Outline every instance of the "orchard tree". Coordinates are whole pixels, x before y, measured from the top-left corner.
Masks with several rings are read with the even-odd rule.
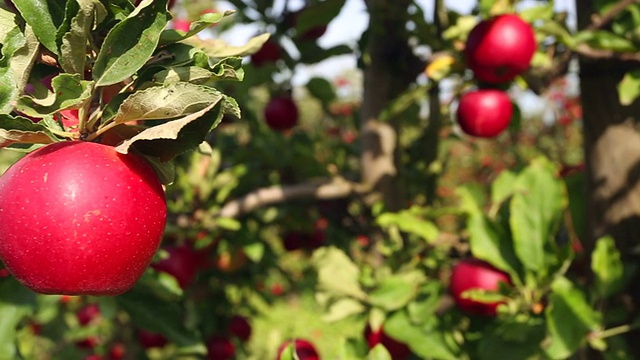
[[[20,155],[3,151],[5,173],[0,178],[0,300],[0,353],[15,358],[88,358],[409,359],[589,358],[593,356],[631,358],[636,354],[638,313],[634,168],[638,150],[633,121],[638,89],[636,31],[640,6],[634,1],[577,2],[578,27],[548,1],[480,0],[471,14],[459,14],[436,0],[429,11],[413,0],[365,0],[369,24],[357,43],[323,48],[320,41],[345,5],[345,0],[292,1],[232,0],[235,11],[222,12],[211,1],[15,0],[0,6],[0,146]],[[301,67],[344,54],[357,56],[359,71],[330,79],[316,76],[300,87],[292,80]],[[518,95],[527,90],[553,101],[555,122],[545,123],[517,105]],[[260,29],[244,46],[230,46],[219,36],[240,23]],[[568,97],[567,85],[578,68],[580,98]]]

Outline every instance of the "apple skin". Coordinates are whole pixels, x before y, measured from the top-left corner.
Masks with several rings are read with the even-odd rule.
[[[263,45],[258,51],[251,55],[250,59],[252,64],[256,67],[260,67],[266,64],[270,63],[274,63],[279,60],[282,56],[282,49],[279,43],[273,40],[269,39]]]
[[[98,304],[87,304],[81,308],[76,312],[76,316],[80,325],[84,326],[96,319],[100,316],[100,309]]]
[[[467,65],[478,79],[493,84],[508,82],[529,68],[531,60],[537,47],[534,31],[530,25],[514,14],[504,14],[481,22],[473,28],[468,37],[464,53]]]
[[[306,340],[302,339],[296,339],[294,340],[288,340],[281,344],[278,349],[277,356],[277,360],[280,360],[285,349],[293,342],[296,354],[299,360],[320,360],[319,354],[316,349],[312,343]]]
[[[176,278],[180,287],[184,289],[192,283],[198,271],[200,264],[200,257],[197,252],[190,247],[185,245],[180,246],[168,246],[163,249],[168,252],[168,257],[156,263],[151,265],[155,269],[166,273]]]
[[[143,329],[139,329],[137,333],[137,337],[138,341],[143,348],[147,349],[157,347],[164,347],[169,341],[161,334],[148,331]]]
[[[69,141],[50,144],[27,155],[10,167],[0,179],[0,258],[16,279],[33,291],[45,294],[78,295],[119,295],[130,289],[146,269],[158,247],[165,227],[167,212],[163,188],[151,166],[141,158],[132,154],[118,154],[113,147],[90,142]]]
[[[494,291],[499,289],[499,282],[511,285],[512,283],[508,274],[497,269],[486,262],[476,259],[465,259],[457,263],[452,269],[449,290],[458,308],[464,312],[471,314],[493,317],[497,315],[497,308],[500,302],[490,303],[484,303],[461,297],[465,291],[473,289],[480,289]]]
[[[511,120],[513,113],[513,106],[508,95],[503,91],[495,89],[481,89],[464,93],[460,98],[456,116],[459,125],[466,134],[477,137],[489,138],[497,136],[507,128]]]
[[[264,113],[265,120],[267,124],[271,129],[279,131],[289,130],[297,124],[299,115],[297,106],[291,97],[281,96],[272,98],[265,108]]]
[[[368,324],[365,330],[365,337],[367,340],[370,349],[381,343],[387,350],[390,354],[392,360],[403,360],[409,357],[412,353],[409,347],[405,344],[394,339],[390,337],[384,332],[383,327],[380,327],[375,333]]]
[[[232,341],[228,338],[220,335],[216,335],[211,338],[207,343],[208,359],[213,360],[230,360],[234,358],[236,350],[234,345]]]
[[[238,315],[234,315],[230,320],[228,324],[228,332],[234,336],[235,336],[243,341],[247,341],[251,337],[252,331],[251,325],[246,317]]]

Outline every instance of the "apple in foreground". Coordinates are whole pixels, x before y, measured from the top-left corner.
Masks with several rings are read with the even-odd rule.
[[[463,131],[469,135],[477,137],[489,138],[497,136],[507,128],[511,120],[513,113],[513,106],[508,95],[503,91],[496,89],[482,89],[464,93],[460,98],[456,115],[458,123]]]
[[[294,340],[288,340],[283,343],[278,349],[277,356],[277,360],[281,360],[284,352],[289,346],[293,345],[294,350],[295,354],[299,360],[320,360],[319,354],[312,343],[306,340],[302,339],[296,339]]]
[[[462,296],[465,291],[474,289],[492,291],[498,291],[500,282],[510,285],[511,281],[508,274],[483,261],[476,259],[466,259],[457,263],[452,270],[449,288],[450,292],[453,297],[456,304],[460,310],[472,314],[488,316],[496,316],[497,312],[497,307],[502,303],[498,302],[487,303],[476,301]]]
[[[160,181],[150,165],[141,158],[132,154],[120,154],[112,147],[95,143],[79,141],[67,141],[50,144],[28,154],[10,167],[0,179],[0,256],[6,267],[18,281],[35,292],[46,294],[85,295],[119,295],[130,289],[146,269],[158,247],[165,227],[167,213],[165,197]]]
[[[292,128],[297,124],[299,115],[297,106],[291,97],[285,96],[273,97],[265,108],[264,113],[265,120],[268,126],[273,129],[279,131],[287,130]]]
[[[529,68],[532,59],[537,47],[535,35],[531,25],[522,20],[517,14],[504,14],[481,22],[473,28],[468,37],[464,53],[467,65],[478,79],[490,83],[503,83],[509,81]]]

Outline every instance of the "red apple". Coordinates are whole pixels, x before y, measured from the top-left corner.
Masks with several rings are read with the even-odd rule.
[[[291,97],[285,96],[278,97],[273,97],[264,110],[264,115],[267,125],[272,129],[280,131],[291,129],[297,124],[299,115],[297,106]]]
[[[252,329],[250,324],[247,318],[239,315],[234,315],[230,320],[228,324],[228,332],[233,335],[237,337],[243,341],[247,341],[251,337]]]
[[[481,89],[463,94],[460,99],[457,111],[457,121],[463,131],[472,136],[488,138],[497,136],[508,127],[512,117],[513,111],[513,107],[509,97],[505,92],[495,89]]]
[[[216,335],[211,338],[207,343],[208,359],[213,360],[230,360],[234,358],[235,354],[235,346],[232,341],[228,338],[224,336]]]
[[[278,360],[282,359],[282,355],[286,348],[293,344],[295,353],[299,360],[320,360],[319,354],[312,343],[306,340],[302,339],[296,339],[294,340],[287,340],[278,348],[277,359]]]
[[[468,37],[464,53],[467,64],[477,78],[488,83],[503,83],[509,81],[529,68],[531,60],[535,52],[537,45],[534,32],[530,24],[526,23],[518,16],[514,14],[504,14],[481,22],[473,28]]]
[[[381,343],[387,350],[391,356],[391,360],[403,360],[409,357],[412,353],[409,347],[405,344],[394,339],[390,337],[383,331],[383,327],[380,327],[375,333],[368,324],[365,330],[365,337],[367,340],[370,349]]]
[[[142,347],[146,349],[156,347],[162,347],[166,345],[168,341],[162,334],[156,333],[151,332],[143,329],[139,329],[137,335],[138,341]]]
[[[176,30],[187,32],[190,30],[191,23],[189,20],[176,18],[177,19],[173,19],[171,23],[171,27]]]
[[[271,39],[267,40],[258,51],[251,55],[250,59],[252,64],[256,67],[260,67],[266,64],[270,63],[274,63],[279,60],[282,56],[282,49],[279,43]]]
[[[92,303],[93,304],[88,304],[79,309],[76,313],[77,318],[79,323],[84,326],[96,319],[100,316],[100,310],[98,304]]]
[[[463,298],[462,295],[465,291],[475,289],[491,291],[495,291],[499,289],[499,283],[512,284],[509,275],[504,272],[497,269],[486,262],[475,259],[467,259],[459,262],[454,266],[452,270],[449,288],[450,292],[453,297],[456,304],[462,311],[472,314],[490,316],[496,316],[497,312],[497,308],[500,302],[486,303],[477,301],[467,298]]]
[[[196,276],[200,263],[200,258],[196,251],[190,247],[185,245],[180,246],[168,246],[163,249],[168,252],[168,257],[156,263],[151,265],[155,269],[164,272],[175,277],[178,282],[180,287],[184,289],[190,285]]]
[[[326,33],[327,28],[329,24],[321,24],[307,29],[303,32],[299,33],[296,33],[295,38],[300,40],[311,41],[316,40]],[[285,20],[292,27],[296,27],[300,17],[305,11],[309,11],[309,8],[305,8],[288,14]]]
[[[109,360],[120,360],[124,358],[126,354],[126,348],[124,344],[119,342],[112,345],[109,350]]]
[[[0,179],[0,257],[13,276],[33,291],[46,294],[85,295],[118,295],[130,289],[148,266],[160,243],[166,220],[167,211],[163,189],[153,168],[137,155],[117,153],[113,147],[89,142],[68,141],[50,144],[27,155],[10,167]]]

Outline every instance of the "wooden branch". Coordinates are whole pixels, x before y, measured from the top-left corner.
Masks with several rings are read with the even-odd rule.
[[[592,59],[615,59],[623,61],[633,61],[640,62],[640,53],[624,52],[616,52],[611,50],[599,49],[594,48],[589,46],[585,44],[580,44],[573,49],[573,52]]]
[[[282,186],[273,186],[258,189],[238,199],[232,201],[224,205],[216,216],[224,217],[235,218],[251,212],[257,209],[265,206],[277,204],[293,200],[308,199],[321,199],[325,200],[343,198],[356,194],[363,194],[370,191],[369,187],[362,184],[349,181],[343,178],[338,177],[333,179],[327,180],[320,182],[313,182]]]
[[[598,14],[593,14],[591,18],[591,23],[584,30],[595,30],[600,29],[611,22],[615,17],[629,6],[635,3],[640,3],[640,0],[624,0],[620,1],[614,6],[606,13],[601,16],[596,15]]]

